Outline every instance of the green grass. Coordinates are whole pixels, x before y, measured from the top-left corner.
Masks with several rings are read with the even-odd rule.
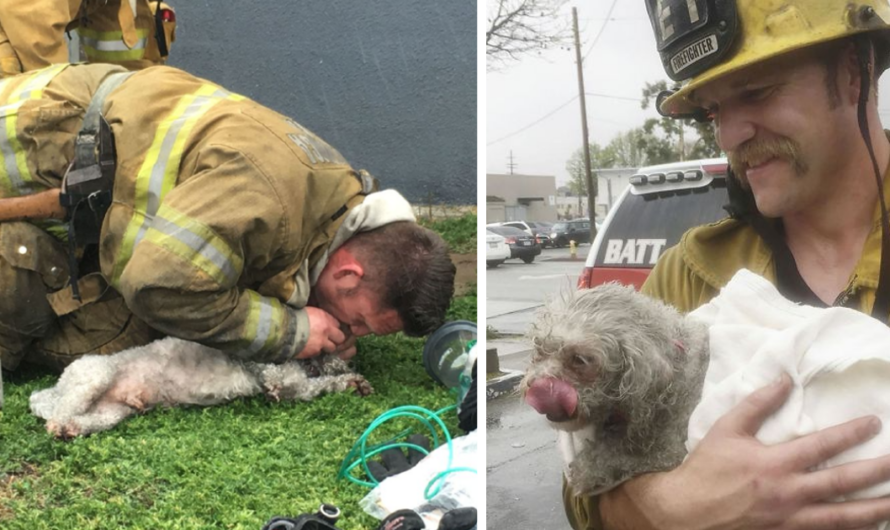
[[[477,216],[473,214],[469,214],[458,218],[452,218],[437,220],[419,219],[420,224],[439,233],[448,244],[451,252],[461,254],[475,253],[477,249],[476,239],[477,227]]]
[[[344,530],[374,528],[379,522],[362,512],[357,503],[370,490],[335,477],[342,461],[369,423],[378,415],[394,407],[411,404],[434,410],[453,404],[456,398],[426,375],[421,360],[423,341],[401,335],[360,338],[356,367],[373,385],[376,393],[364,399],[351,394],[326,395],[310,403],[267,403],[264,398],[240,399],[224,406],[162,409],[129,419],[110,431],[67,442],[55,440],[44,429],[43,422],[28,412],[28,396],[35,390],[53,385],[57,376],[37,368],[23,367],[5,380],[6,406],[0,413],[0,529],[9,530],[72,528],[80,529],[259,529],[271,516],[314,512],[322,501],[337,504],[343,513],[338,526]],[[448,318],[476,321],[476,295],[472,294],[455,299]],[[453,411],[444,418],[453,436],[460,436]],[[420,423],[407,421],[389,426],[391,432],[410,425],[421,431]]]

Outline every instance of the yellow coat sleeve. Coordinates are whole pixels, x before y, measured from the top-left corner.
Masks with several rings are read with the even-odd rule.
[[[261,295],[254,288],[289,264],[294,238],[288,233],[289,223],[279,196],[264,175],[250,160],[233,149],[213,146],[192,174],[167,193],[157,213],[134,248],[133,253],[120,278],[119,288],[131,310],[151,326],[167,334],[219,348],[243,359],[265,362],[284,361],[302,351],[308,336],[308,318],[304,310],[289,307],[277,299]]]
[[[604,530],[599,510],[599,496],[576,496],[573,491],[567,480],[563,476],[563,501],[567,518],[571,527],[575,530]]]
[[[78,15],[82,0],[0,0],[0,12],[2,27],[9,44],[19,61],[22,71],[32,71],[55,63],[68,63],[68,50],[64,35],[66,26]]]

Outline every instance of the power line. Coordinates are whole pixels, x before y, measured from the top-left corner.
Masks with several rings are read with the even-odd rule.
[[[586,53],[582,56],[582,62],[585,60],[597,43],[608,23],[613,10],[617,3],[617,0],[613,0],[608,12],[598,34],[595,37],[593,42]]]
[[[634,21],[639,21],[643,20],[648,21],[648,17],[611,17],[611,21],[615,22]],[[599,21],[604,20],[604,18],[598,17],[592,17],[590,18],[579,18],[579,21],[589,22],[594,21]]]
[[[642,98],[635,98],[623,96],[618,96],[602,94],[593,93],[585,92],[586,95],[591,96],[612,99],[629,101],[640,102]]]
[[[522,132],[548,118],[571,103],[580,97],[576,95],[571,98],[567,101],[555,109],[539,119],[516,131],[491,142],[490,142],[485,145],[493,145]]]
[[[502,141],[525,131],[535,125],[548,118],[578,98],[580,96],[575,96],[537,120],[521,128],[498,139],[487,143],[486,145],[489,146]],[[619,100],[639,102],[639,98],[592,93],[585,92],[585,95],[596,97]],[[621,125],[614,122],[608,122],[618,125]],[[607,121],[605,120],[596,120],[599,121]]]

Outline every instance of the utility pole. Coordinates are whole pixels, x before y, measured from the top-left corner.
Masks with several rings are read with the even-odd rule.
[[[679,141],[680,161],[685,161],[685,152],[686,146],[685,148],[684,131],[684,125],[682,120],[678,120],[679,124]]]
[[[611,210],[613,203],[613,199],[611,182],[611,178],[607,177],[606,178],[608,201],[608,206],[609,210]]]
[[[596,235],[595,214],[595,200],[597,192],[591,173],[591,164],[590,159],[585,95],[580,42],[577,14],[577,8],[572,7],[574,39],[576,52],[577,71],[581,110],[582,127],[584,160],[585,164],[585,174],[588,197],[588,217],[590,220],[590,241],[592,245]]]
[[[583,194],[579,193],[578,198],[578,209],[579,217],[584,210],[583,207],[583,202],[582,197],[583,199]]]
[[[514,159],[512,150],[511,149],[509,157],[509,161],[507,165],[509,169],[509,174],[512,175],[514,174],[514,170],[517,164],[514,161]]]

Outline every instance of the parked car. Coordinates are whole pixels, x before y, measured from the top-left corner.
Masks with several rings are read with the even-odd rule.
[[[554,246],[558,248],[568,246],[570,241],[574,240],[577,244],[590,242],[590,221],[587,219],[575,219],[577,220],[562,221],[555,223],[551,229],[550,238]]]
[[[551,245],[549,234],[550,233],[549,224],[535,221],[507,221],[509,222],[498,223],[497,226],[507,226],[517,228],[522,230],[528,234],[534,236],[538,244],[542,246],[542,248]]]
[[[590,288],[612,280],[640,289],[663,250],[676,244],[687,230],[698,225],[714,222],[726,216],[723,206],[728,202],[726,187],[727,162],[724,158],[680,162],[643,168],[630,179],[630,185],[621,195],[607,216],[592,245],[583,271],[578,282],[578,288]]]
[[[511,250],[511,258],[519,258],[523,261],[528,264],[533,262],[535,257],[541,254],[541,247],[536,241],[534,237],[517,228],[505,226],[488,227],[488,230],[504,237]]]
[[[504,237],[486,229],[486,263],[488,268],[495,268],[507,259],[511,258],[511,250]]]
[[[537,231],[536,236],[540,245],[544,248],[550,247],[554,246],[552,241],[550,237],[552,230],[553,223],[547,222],[536,221],[535,223]]]

